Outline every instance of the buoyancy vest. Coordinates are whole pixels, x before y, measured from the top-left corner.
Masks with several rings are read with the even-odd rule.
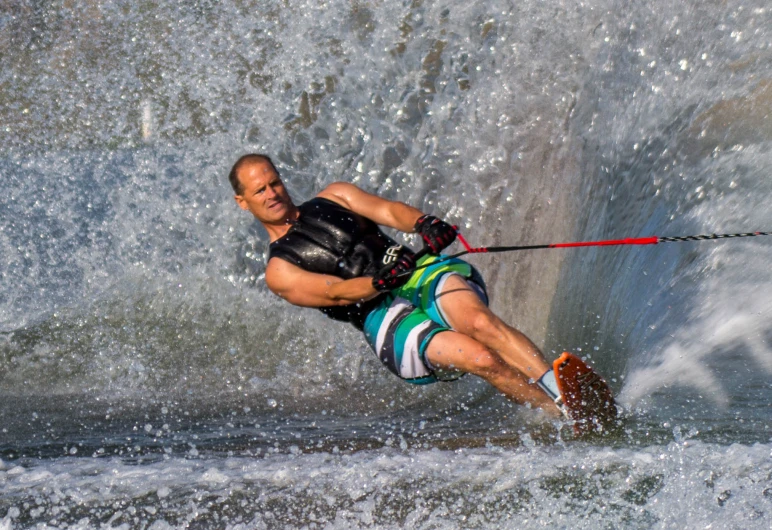
[[[332,201],[318,197],[299,205],[299,216],[284,236],[269,245],[269,259],[276,257],[298,266],[306,271],[336,276],[345,279],[374,275],[381,268],[396,260],[406,249],[382,232],[376,223]],[[319,307],[330,318],[350,322],[362,330],[366,316],[383,300],[384,294],[367,301],[343,306]]]

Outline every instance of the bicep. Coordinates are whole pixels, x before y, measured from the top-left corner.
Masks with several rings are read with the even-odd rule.
[[[340,301],[332,298],[329,294],[329,289],[331,285],[342,281],[342,279],[334,276],[308,272],[295,265],[278,258],[269,259],[266,269],[266,282],[270,290],[293,305],[305,307],[323,307],[339,305]]]

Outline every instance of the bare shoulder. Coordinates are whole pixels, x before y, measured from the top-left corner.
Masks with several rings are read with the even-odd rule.
[[[369,195],[355,185],[345,182],[339,182],[341,181],[332,183],[319,193],[317,196],[331,201],[350,209],[352,204],[356,202],[358,198]]]
[[[335,202],[361,215],[375,220],[379,212],[395,203],[372,194],[365,191],[353,184],[345,182],[335,182],[326,187],[318,196]]]

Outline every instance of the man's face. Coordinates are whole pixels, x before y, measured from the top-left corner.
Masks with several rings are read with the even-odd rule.
[[[285,223],[293,206],[292,202],[278,174],[270,163],[261,161],[248,164],[239,170],[238,177],[243,189],[242,194],[234,196],[241,209],[249,211],[261,222],[269,224]]]

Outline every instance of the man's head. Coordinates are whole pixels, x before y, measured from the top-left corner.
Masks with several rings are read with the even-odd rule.
[[[289,219],[294,218],[296,209],[280,178],[279,174],[271,160],[268,156],[260,154],[249,154],[241,157],[234,165],[229,174],[229,179],[235,194],[235,199],[241,208],[250,212],[265,225],[285,225]]]
[[[229,174],[229,181],[236,195],[241,195],[243,191],[243,187],[239,179],[239,173],[244,166],[256,163],[266,163],[271,166],[278,176],[278,171],[269,156],[261,154],[254,154],[247,154],[240,157],[233,166]]]

